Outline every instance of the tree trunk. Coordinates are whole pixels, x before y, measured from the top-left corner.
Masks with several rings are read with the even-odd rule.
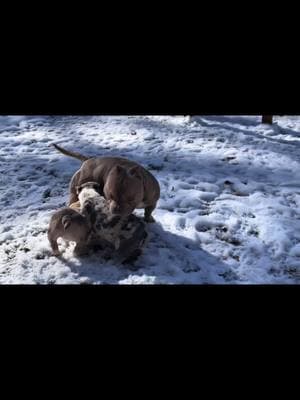
[[[262,118],[262,123],[265,124],[272,124],[273,122],[273,115],[263,115]]]

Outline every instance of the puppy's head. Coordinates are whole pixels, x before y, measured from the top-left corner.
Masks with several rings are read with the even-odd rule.
[[[138,166],[131,167],[130,169],[125,168],[117,164],[111,171],[108,176],[103,190],[106,198],[109,202],[109,207],[111,214],[120,215],[125,217],[130,215],[137,206],[138,204],[142,202],[144,195],[144,190],[142,177]]]
[[[78,196],[82,190],[85,189],[92,189],[101,195],[102,194],[100,185],[96,182],[87,182],[80,185],[76,186],[76,192]]]
[[[69,213],[61,217],[63,218],[61,220],[64,230],[66,230],[64,231],[73,229],[79,225],[81,225],[85,223],[84,219],[82,217],[79,213],[75,212],[71,214]]]
[[[80,204],[82,208],[87,199],[93,199],[100,198],[101,194],[99,193],[101,192],[99,183],[93,182],[87,182],[77,186],[76,185],[76,190]]]

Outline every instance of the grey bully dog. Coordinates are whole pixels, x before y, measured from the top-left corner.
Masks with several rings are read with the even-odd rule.
[[[100,191],[109,203],[110,212],[115,215],[128,216],[136,209],[145,209],[144,218],[146,222],[155,222],[152,213],[155,208],[160,195],[160,187],[158,182],[152,174],[139,164],[125,158],[117,157],[87,157],[79,153],[70,151],[63,148],[56,144],[52,144],[56,149],[66,155],[83,161],[80,169],[72,177],[69,188],[70,193],[69,206],[78,201],[78,195],[76,191],[76,187],[86,182],[92,181],[97,182],[100,186]]]

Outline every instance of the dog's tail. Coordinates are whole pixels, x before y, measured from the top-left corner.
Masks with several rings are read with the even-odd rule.
[[[59,151],[65,155],[75,158],[80,159],[78,160],[85,161],[92,157],[88,157],[76,152],[74,152],[64,149],[58,145],[53,143],[52,145]]]

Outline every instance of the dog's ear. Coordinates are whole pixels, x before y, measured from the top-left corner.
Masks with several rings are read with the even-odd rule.
[[[62,219],[62,223],[64,227],[65,230],[68,229],[71,224],[71,218],[68,214],[66,217],[65,215]]]
[[[93,187],[101,196],[102,194],[101,188],[100,184],[99,184],[95,182],[94,184],[93,182]]]
[[[121,173],[125,171],[124,167],[120,166],[122,165],[117,164],[115,167],[115,169],[117,173]]]
[[[142,178],[141,175],[140,168],[139,166],[135,166],[129,169],[129,173],[130,175],[140,179]]]

